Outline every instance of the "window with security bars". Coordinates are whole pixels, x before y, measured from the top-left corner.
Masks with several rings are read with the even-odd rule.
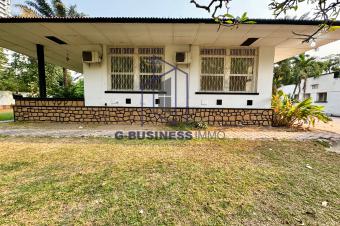
[[[110,48],[111,62],[111,90],[133,90],[136,86],[141,88],[139,89],[150,90],[161,90],[161,80],[160,76],[164,71],[164,66],[163,61],[159,60],[164,58],[164,48]],[[138,78],[137,80],[134,78]]]
[[[252,82],[253,81],[254,73],[255,59],[254,58],[234,57],[232,55],[231,60],[230,70],[229,89],[231,91],[239,91],[243,92],[247,91],[247,84]]]
[[[224,83],[224,75],[225,61],[224,57],[210,56],[206,57],[202,57],[201,60],[201,90],[206,91],[223,91]]]
[[[164,64],[162,60],[163,60],[164,49],[162,48],[141,48],[138,50],[139,54],[139,62],[140,84],[140,89],[143,90],[161,90],[161,76],[164,72]]]
[[[201,49],[200,53],[201,55],[201,91],[218,91],[241,92],[252,92],[255,90],[256,68],[256,49],[230,49],[229,51],[226,49],[220,49],[212,48],[210,49]]]
[[[112,56],[111,59],[111,81],[112,89],[115,90],[132,90],[134,86],[134,61],[133,56],[123,56],[125,55],[120,56],[116,55],[118,56]]]

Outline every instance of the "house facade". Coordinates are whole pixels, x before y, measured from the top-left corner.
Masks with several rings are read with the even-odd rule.
[[[340,72],[333,72],[335,73],[324,74],[319,77],[315,78],[308,78],[306,84],[306,90],[305,95],[303,91],[302,84],[300,89],[300,95],[298,92],[298,88],[296,89],[294,94],[295,85],[290,85],[282,87],[281,90],[287,94],[301,101],[306,98],[312,98],[314,104],[320,105],[325,107],[325,112],[332,116],[340,116]]]
[[[271,88],[274,57],[274,47],[260,47],[256,48],[246,47],[219,46],[181,45],[168,44],[155,47],[151,45],[121,47],[103,46],[102,59],[100,64],[84,64],[85,98],[85,106],[108,106],[131,107],[154,107],[158,105],[167,104],[168,107],[211,108],[238,108],[261,109],[270,109]],[[171,82],[171,88],[168,93],[168,103],[161,103],[167,100],[162,93],[162,84],[165,80]],[[189,59],[186,64],[176,64],[176,53],[186,53]],[[152,61],[153,56],[162,60],[155,63],[153,68]],[[159,76],[159,83],[157,78],[153,81],[152,77]],[[157,72],[152,73],[155,66]],[[140,102],[143,94],[143,103]],[[175,76],[177,76],[177,80],[175,83]],[[178,69],[175,75],[176,71],[170,71]]]
[[[245,24],[233,29],[226,27],[219,27],[212,19],[132,18],[9,18],[0,20],[0,44],[9,49],[31,56],[37,56],[40,66],[40,77],[41,91],[44,90],[44,74],[42,62],[47,61],[83,73],[85,86],[84,99],[71,101],[44,99],[37,100],[27,99],[16,100],[16,120],[61,121],[119,123],[153,122],[164,123],[174,120],[179,121],[189,120],[202,121],[215,125],[270,125],[272,116],[271,103],[273,68],[274,63],[295,55],[312,49],[311,45],[302,42],[293,32],[306,33],[315,31],[320,21],[270,20],[256,20],[256,24]],[[317,40],[316,48],[339,39],[340,35],[339,31],[334,31]]]

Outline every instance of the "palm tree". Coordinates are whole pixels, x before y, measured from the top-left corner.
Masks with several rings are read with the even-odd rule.
[[[273,94],[277,93],[278,88],[279,88],[284,85],[291,84],[290,82],[292,82],[292,69],[291,58],[287,59],[286,59],[279,62],[274,65],[274,69],[273,86]]]
[[[307,93],[306,92],[307,78],[310,77],[317,77],[321,75],[323,70],[323,67],[319,62],[315,61],[315,58],[304,54],[300,54],[299,56],[293,58],[293,67],[294,65],[293,71],[293,75],[295,82],[295,86],[294,93],[295,93],[297,88],[299,89],[298,94],[299,95],[301,91],[301,84],[303,80],[303,94]]]
[[[63,0],[51,0],[51,3],[48,3],[47,0],[28,0],[23,4],[16,4],[16,8],[17,7],[21,9],[21,14],[19,14],[23,17],[82,17],[86,16],[85,14],[77,12],[76,7],[76,5],[72,5],[68,7],[61,1]],[[63,80],[65,89],[68,85],[68,71],[67,69],[63,67]]]

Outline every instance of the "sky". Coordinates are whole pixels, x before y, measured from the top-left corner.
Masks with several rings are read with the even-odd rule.
[[[63,0],[68,4],[76,4],[79,10],[93,17],[99,17],[103,16],[108,17],[209,17],[209,14],[203,10],[195,8],[193,4],[190,3],[190,0],[99,0],[95,1],[91,0]],[[231,5],[233,13],[240,16],[243,12],[247,11],[251,17],[272,18],[272,14],[268,9],[268,4],[271,0],[234,0]],[[12,0],[12,4],[22,3],[25,1],[23,0]],[[202,0],[200,2],[206,2],[209,0]]]
[[[190,3],[190,0],[99,0],[95,1],[91,0],[63,0],[67,5],[76,4],[79,11],[84,13],[91,17],[182,17],[209,17],[209,13],[201,9],[195,8],[193,4]],[[271,0],[232,0],[230,11],[233,15],[238,16],[243,14],[243,12],[247,12],[249,18],[274,18],[271,11],[268,6]],[[338,41],[319,48],[317,51],[309,51],[308,54],[317,57],[323,57],[332,54],[340,53],[340,41]],[[312,9],[305,4],[299,11],[290,13],[289,16],[298,16]],[[12,5],[22,3],[26,0],[12,0]],[[13,5],[12,10],[12,14],[18,14],[18,10]],[[201,4],[210,0],[201,0]]]

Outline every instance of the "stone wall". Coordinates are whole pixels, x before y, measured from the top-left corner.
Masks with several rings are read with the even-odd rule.
[[[83,100],[79,99],[66,100],[60,99],[40,99],[25,98],[21,99],[17,99],[14,107],[15,121],[37,121],[60,122],[85,122],[98,123],[121,124],[139,124],[143,121],[146,124],[162,124],[174,121],[201,121],[206,122],[210,125],[222,126],[235,125],[253,125],[268,126],[272,124],[272,110],[268,109],[217,109],[193,108],[189,109],[183,108],[174,109],[123,107],[86,107]]]

